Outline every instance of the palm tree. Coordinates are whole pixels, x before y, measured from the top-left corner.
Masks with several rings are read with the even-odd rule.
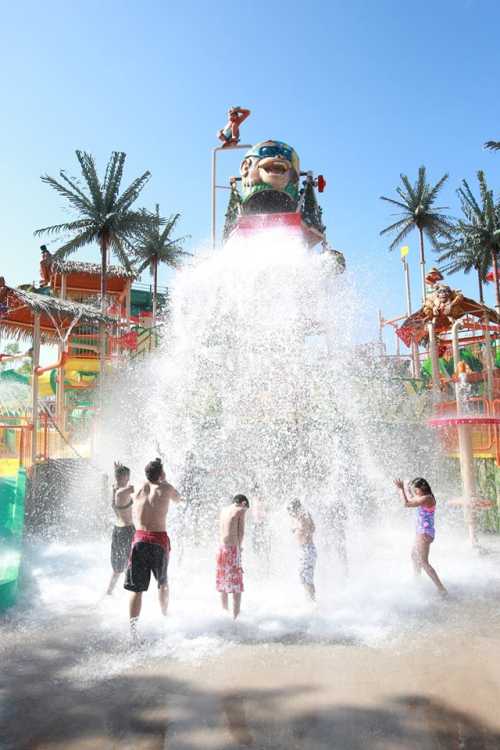
[[[466,238],[461,234],[458,225],[457,230],[453,238],[443,243],[439,243],[439,250],[443,251],[438,258],[438,262],[442,264],[441,269],[442,272],[451,274],[461,271],[467,274],[473,269],[477,275],[480,302],[484,304],[483,284],[486,280],[486,276],[489,270],[491,262],[491,258],[488,252],[485,252],[483,248],[468,244]]]
[[[396,233],[395,238],[390,245],[390,251],[398,246],[407,235],[416,228],[419,232],[420,244],[420,259],[422,286],[422,295],[424,300],[426,291],[425,282],[425,267],[424,234],[429,238],[435,247],[440,237],[449,238],[453,229],[452,224],[446,216],[439,212],[448,208],[434,205],[439,192],[448,178],[447,173],[432,187],[426,180],[426,166],[420,166],[418,174],[418,178],[413,186],[407,176],[402,173],[400,176],[403,186],[395,189],[401,200],[380,196],[381,199],[398,207],[400,211],[398,220],[381,231],[381,235]]]
[[[156,204],[156,211],[150,224],[144,226],[135,234],[134,259],[140,262],[136,269],[139,276],[148,266],[153,277],[153,328],[156,324],[157,306],[157,288],[158,266],[163,263],[173,268],[177,268],[182,264],[182,258],[192,255],[181,248],[188,236],[172,239],[171,234],[180,217],[178,213],[172,216],[167,220],[160,218],[159,204]]]
[[[491,150],[500,150],[500,141],[493,141],[489,140],[491,141],[487,141],[484,145],[485,148]]]
[[[77,149],[76,154],[84,181],[83,187],[79,180],[69,177],[64,170],[60,171],[61,182],[47,175],[41,177],[42,181],[50,186],[66,199],[78,216],[74,220],[36,230],[33,235],[73,235],[54,253],[55,257],[63,259],[83,247],[94,242],[99,245],[101,254],[101,309],[105,310],[107,258],[110,248],[126,268],[131,268],[127,253],[132,249],[131,240],[132,236],[152,222],[152,216],[143,209],[133,211],[131,207],[150,178],[150,171],[146,172],[136,179],[120,194],[120,189],[126,155],[122,152],[113,152],[108,162],[102,184],[97,174],[94,158],[88,153]]]
[[[480,196],[480,203],[476,200],[466,180],[462,180],[462,187],[457,190],[460,199],[462,211],[464,218],[457,220],[455,230],[459,237],[459,246],[469,254],[473,254],[482,260],[477,262],[481,269],[481,274],[492,263],[495,283],[496,307],[500,313],[500,283],[498,265],[498,256],[500,252],[500,203],[495,203],[493,191],[489,190],[483,171],[478,171],[477,175],[479,184]]]

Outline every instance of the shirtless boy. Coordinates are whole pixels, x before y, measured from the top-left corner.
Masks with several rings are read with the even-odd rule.
[[[292,530],[299,545],[299,577],[310,599],[315,600],[314,573],[317,557],[317,552],[314,543],[314,539],[315,525],[311,516],[303,507],[301,503],[298,499],[294,499],[288,504],[287,509],[292,519]]]
[[[132,635],[136,636],[136,628],[142,605],[142,593],[148,589],[152,572],[158,584],[160,610],[164,616],[168,612],[168,591],[167,572],[170,549],[170,541],[166,531],[166,519],[170,501],[179,502],[181,499],[176,489],[167,482],[161,459],[157,458],[146,465],[145,472],[147,480],[137,494],[134,503],[134,517],[136,530],[132,542],[132,547],[125,579],[124,587],[131,592],[129,605],[130,621]]]
[[[245,514],[249,507],[249,501],[245,495],[236,494],[230,506],[223,509],[220,515],[220,545],[217,555],[216,589],[221,595],[222,606],[224,610],[228,610],[228,595],[233,594],[233,618],[237,619],[240,612],[242,593],[244,589],[243,584],[243,570],[241,566],[241,554],[245,528]]]
[[[126,568],[135,529],[132,518],[132,511],[134,487],[130,483],[130,470],[125,466],[116,462],[114,471],[115,481],[113,485],[111,505],[116,517],[112,535],[111,552],[111,564],[113,572],[106,593],[111,596],[120,575]]]

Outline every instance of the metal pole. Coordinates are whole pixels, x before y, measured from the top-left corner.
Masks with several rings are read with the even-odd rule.
[[[494,395],[494,367],[493,352],[489,327],[489,322],[486,317],[484,321],[485,329],[485,360],[487,375],[487,393],[489,401],[493,401]]]
[[[211,230],[212,248],[215,248],[216,242],[216,159],[217,153],[221,147],[215,147],[212,152],[212,177],[211,200],[212,209],[211,226]]]
[[[406,310],[408,318],[412,313],[411,287],[410,278],[410,268],[405,256],[402,257],[405,281],[406,295]],[[420,366],[418,346],[413,340],[411,344],[413,378],[418,378],[420,370]]]
[[[411,293],[410,278],[409,265],[406,260],[406,257],[402,257],[405,280],[406,293],[407,313],[408,318],[412,313]]]
[[[31,455],[32,477],[32,491],[34,494],[36,482],[36,465],[37,449],[38,427],[38,411],[39,387],[37,369],[39,367],[40,351],[40,338],[41,334],[40,325],[40,313],[35,313],[34,318],[32,356],[32,434]]]
[[[63,433],[65,430],[65,422],[64,403],[65,399],[64,394],[64,384],[65,374],[63,366],[59,368],[57,375],[56,388],[56,421]],[[66,299],[67,283],[67,279],[66,274],[63,273],[61,277],[61,282],[60,299]],[[65,343],[60,340],[58,347],[59,358],[61,359],[65,349]]]
[[[104,379],[105,373],[106,351],[106,327],[104,323],[100,323],[99,326],[99,394],[99,403],[101,418],[102,416],[102,411],[104,403]]]
[[[462,481],[463,501],[464,519],[470,541],[473,546],[477,544],[477,537],[473,502],[476,495],[476,484],[471,430],[471,426],[466,424],[457,425],[458,435],[460,468]],[[461,322],[458,320],[453,323],[451,331],[455,374],[458,376],[458,365],[460,361],[459,339],[458,334]],[[466,412],[460,390],[458,380],[455,386],[457,414],[458,418]]]
[[[451,329],[452,339],[452,350],[453,354],[454,366],[455,373],[457,372],[458,364],[460,360],[459,342],[458,335],[458,331],[460,327],[460,320],[456,320],[453,324]]]
[[[436,401],[440,399],[440,386],[439,361],[434,325],[431,321],[429,324],[428,322],[429,346],[432,369],[432,389]]]
[[[419,228],[420,240],[420,269],[421,273],[422,295],[422,302],[425,303],[426,295],[426,275],[425,262],[424,247],[423,232]]]
[[[234,150],[248,149],[252,147],[251,144],[243,144],[225,147],[223,146],[215,147],[212,151],[212,170],[211,193],[211,235],[212,247],[215,248],[216,244],[216,219],[217,217],[216,192],[219,186],[217,184],[217,153],[223,150],[227,152]]]

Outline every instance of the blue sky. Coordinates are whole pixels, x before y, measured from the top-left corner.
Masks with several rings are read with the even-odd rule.
[[[33,229],[67,219],[61,199],[38,179],[42,173],[56,174],[61,167],[76,174],[75,147],[91,151],[102,168],[113,148],[128,152],[126,178],[130,180],[149,168],[153,176],[143,195],[148,208],[159,202],[163,213],[182,212],[179,232],[191,234],[190,250],[210,237],[210,155],[217,129],[223,125],[228,104],[247,106],[253,111],[242,132],[245,143],[274,138],[290,142],[300,153],[302,167],[325,174],[328,185],[322,199],[330,242],[345,252],[349,266],[370,280],[372,304],[388,316],[404,310],[401,262],[378,232],[391,221],[390,209],[378,196],[392,195],[401,171],[414,178],[420,164],[425,164],[433,183],[446,171],[451,175],[442,202],[458,212],[455,190],[463,176],[474,182],[477,169],[484,169],[491,185],[500,191],[500,155],[482,150],[485,139],[500,139],[499,52],[500,5],[492,0],[424,0],[418,5],[390,0],[359,0],[320,2],[170,2],[117,0],[67,3],[50,1],[3,3],[0,36],[2,111],[0,120],[2,233],[1,266],[8,283],[15,284],[37,278],[38,241],[32,238]],[[473,278],[454,276],[452,281],[469,293],[477,293]],[[415,291],[417,296],[416,236],[409,237]],[[227,175],[238,170],[239,155],[223,156]],[[97,252],[89,247],[79,258],[97,259]],[[491,284],[486,299],[494,304]]]

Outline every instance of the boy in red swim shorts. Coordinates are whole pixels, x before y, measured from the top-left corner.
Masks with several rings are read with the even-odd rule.
[[[245,514],[249,507],[249,501],[245,495],[236,494],[230,506],[223,509],[220,516],[220,545],[217,555],[216,589],[221,595],[222,608],[228,611],[228,600],[229,594],[233,594],[233,619],[237,618],[240,612],[241,604],[241,597],[244,589],[243,582],[243,570],[241,564],[241,555],[245,526]]]
[[[142,604],[142,593],[148,589],[152,572],[158,584],[159,603],[163,615],[167,614],[169,590],[167,576],[170,548],[170,542],[166,530],[166,519],[170,502],[179,502],[181,499],[176,489],[167,482],[161,460],[157,458],[145,467],[146,481],[138,493],[134,502],[134,517],[136,530],[134,535],[125,579],[124,588],[131,592],[129,606],[131,631],[133,638],[137,638],[137,623]]]

